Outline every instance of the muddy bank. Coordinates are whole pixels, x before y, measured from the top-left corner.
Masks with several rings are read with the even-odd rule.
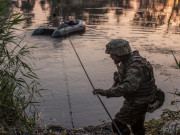
[[[105,122],[99,125],[93,125],[82,128],[66,129],[62,127],[59,125],[50,125],[46,128],[39,130],[39,135],[118,135],[114,133],[113,134],[112,125],[111,127],[111,122]],[[151,132],[152,128],[156,129],[153,126],[155,125],[151,123],[147,123],[146,121],[145,125],[146,131],[146,135],[161,135],[158,133],[153,133]],[[132,132],[131,135],[133,135]],[[130,126],[129,127],[130,129]]]
[[[67,129],[63,128],[59,125],[50,125],[46,128],[39,130],[38,135],[118,135],[114,133],[113,132],[111,125],[111,122],[104,122],[103,124],[97,125],[93,125],[82,128],[72,129]],[[153,119],[144,123],[146,130],[146,134],[144,135],[158,135],[173,134],[180,135],[180,124],[177,124],[175,130],[172,129],[174,121],[170,124],[171,123],[168,123],[168,127],[166,124],[159,124],[159,126],[157,126],[158,124],[156,123],[160,123],[163,122],[159,119]],[[132,131],[131,134],[132,135],[133,135]],[[169,130],[170,128],[171,130],[171,131]],[[130,126],[129,127],[131,130]]]
[[[46,128],[39,130],[39,134],[42,135],[117,135],[115,134],[114,134],[111,127],[111,123],[109,122],[104,122],[103,124],[97,125],[93,125],[82,128],[72,129],[67,129],[63,128],[59,125],[50,125]]]

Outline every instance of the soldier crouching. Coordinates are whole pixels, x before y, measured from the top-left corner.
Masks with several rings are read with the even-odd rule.
[[[156,96],[157,87],[155,84],[153,69],[151,65],[146,59],[141,56],[140,56],[138,51],[134,51],[132,52],[130,47],[128,41],[121,39],[116,39],[111,41],[106,45],[106,50],[105,52],[110,55],[114,62],[117,66],[118,72],[115,72],[114,77],[115,82],[111,88],[107,90],[100,89],[96,89],[92,92],[95,94],[99,94],[108,98],[113,97],[119,97],[123,96],[125,99],[124,103],[122,107],[118,113],[116,114],[112,124],[113,131],[118,134],[118,129],[117,131],[116,126],[117,126],[122,135],[130,135],[130,131],[127,125],[130,125],[132,131],[134,135],[145,135],[145,126],[144,128],[145,115],[148,110],[148,109],[152,112],[159,107],[158,103],[157,106],[153,108],[149,108],[149,104],[151,103],[155,103],[157,99]],[[113,123],[117,124],[115,126]]]

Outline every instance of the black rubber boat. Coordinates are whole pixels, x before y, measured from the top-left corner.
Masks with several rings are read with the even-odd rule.
[[[75,19],[76,20],[72,20],[61,23],[59,29],[57,27],[47,26],[43,26],[38,28],[33,31],[32,35],[50,35],[54,38],[58,38],[69,35],[75,33],[85,31],[86,25],[86,23],[85,22],[81,20]]]

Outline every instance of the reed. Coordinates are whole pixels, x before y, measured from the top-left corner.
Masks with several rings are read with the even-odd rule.
[[[31,65],[27,63],[26,59],[30,60],[32,59],[30,50],[34,47],[30,47],[27,45],[21,45],[22,39],[18,42],[15,40],[15,36],[14,31],[18,29],[14,27],[26,19],[22,19],[22,14],[18,13],[12,13],[12,6],[10,0],[1,0],[0,9],[0,134],[21,134],[28,133],[32,134],[34,132],[33,129],[36,125],[36,118],[37,120],[36,112],[35,103],[37,103],[35,97],[40,96],[40,91],[38,88],[40,84],[38,82],[38,76],[34,72],[34,70]]]
[[[173,55],[175,61],[178,68],[180,69],[180,60],[178,61],[174,54],[174,53],[171,49],[171,52]]]

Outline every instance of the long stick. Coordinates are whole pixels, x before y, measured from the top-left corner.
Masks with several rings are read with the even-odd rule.
[[[92,82],[89,77],[83,65],[77,52],[69,37],[68,38],[76,54],[83,69],[84,70],[87,77],[94,91],[94,89],[95,89]],[[113,120],[110,114],[102,101],[98,94],[97,95],[97,96],[99,100],[104,108],[106,112],[110,118],[112,122],[116,128],[119,134],[119,135],[123,135],[122,134],[116,124]]]

